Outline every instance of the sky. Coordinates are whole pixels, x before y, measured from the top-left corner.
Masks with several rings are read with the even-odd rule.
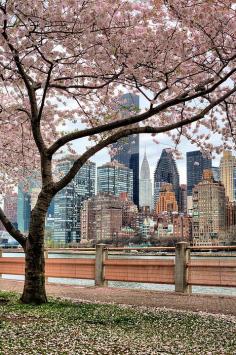
[[[150,134],[140,134],[140,169],[143,158],[145,150],[147,155],[148,161],[150,166],[151,176],[152,181],[153,179],[154,171],[161,154],[162,150],[166,148],[175,148],[173,143],[169,137],[165,134],[161,134],[155,137],[159,142],[158,144],[154,142]],[[179,150],[182,154],[182,159],[175,160],[176,162],[180,177],[180,184],[186,184],[186,152],[197,150],[200,148],[190,143],[187,139],[184,138],[179,145]],[[94,155],[90,160],[94,162],[99,166],[111,160],[108,153],[108,149],[104,148],[104,149]],[[87,139],[79,140],[81,141],[75,141],[73,145],[78,153],[81,155],[87,145],[90,145]],[[213,161],[213,166],[219,166],[220,156],[216,156],[218,157]],[[142,99],[140,99],[140,105],[141,111],[145,106],[145,101]]]

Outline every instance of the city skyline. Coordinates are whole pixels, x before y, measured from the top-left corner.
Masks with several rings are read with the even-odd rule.
[[[166,148],[174,148],[174,143],[164,135],[160,135],[158,144],[153,141],[151,136],[147,134],[140,134],[139,147],[139,165],[141,166],[145,151],[146,149],[146,153],[150,168],[150,172],[152,183],[153,183],[154,172],[156,167],[157,162],[161,155],[162,150]],[[179,172],[180,178],[180,184],[187,184],[186,165],[186,153],[191,151],[200,150],[197,146],[189,143],[186,139],[183,139],[182,143],[180,144],[179,149],[182,154],[182,158],[177,160],[174,156],[176,162],[177,168]],[[97,166],[104,164],[111,160],[107,147],[93,156],[90,160],[96,163]],[[222,154],[218,154],[212,161],[212,166],[219,166]],[[74,147],[77,148],[76,143],[74,143]],[[85,139],[84,141],[85,145],[87,144]],[[232,151],[233,155],[236,152]]]

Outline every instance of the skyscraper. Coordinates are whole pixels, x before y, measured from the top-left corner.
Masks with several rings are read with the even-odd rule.
[[[21,232],[26,233],[29,231],[29,227],[31,211],[31,197],[29,192],[25,191],[24,187],[22,183],[21,182],[18,186],[18,190],[17,207],[17,220],[18,228]]]
[[[191,152],[187,152],[187,196],[192,196],[192,191],[194,186],[198,184],[201,180],[203,175],[203,170],[207,169],[211,169],[212,165],[212,160],[205,157],[203,155],[201,151],[193,151]]]
[[[175,194],[177,203],[179,204],[179,175],[176,163],[170,150],[171,149],[163,149],[161,155],[161,156],[157,164],[154,174],[154,209],[155,209],[161,187],[164,183],[168,183],[172,184],[173,190]]]
[[[220,181],[220,167],[214,167],[216,166],[212,167],[212,171],[214,180],[216,181]]]
[[[127,137],[122,138],[116,143],[112,146],[116,149],[116,154],[112,158],[112,160],[117,160],[118,162],[123,164],[129,168],[133,170],[133,200],[136,205],[139,205],[139,135],[132,135]],[[131,115],[133,111],[137,111],[139,108],[139,96],[130,93],[126,93],[128,94],[123,95],[121,99],[120,105],[122,106],[121,113],[121,117],[127,117]]]
[[[114,162],[109,162],[97,168],[97,189],[98,193],[109,193],[118,196],[123,192],[127,193],[130,199],[133,199],[133,170],[129,168],[123,164],[118,163],[117,161],[112,161]]]
[[[186,214],[187,212],[187,186],[185,184],[181,184],[180,186],[179,199],[179,212]]]
[[[234,185],[234,169],[236,165],[236,158],[233,156],[231,151],[224,151],[220,163],[220,179],[224,186],[226,195],[229,199],[230,203],[231,202],[235,200]]]
[[[222,233],[224,233],[226,225],[226,202],[225,189],[222,183],[214,181],[213,176],[212,170],[210,169],[208,170],[204,170],[203,175],[202,181],[195,186],[193,190],[193,245],[205,245],[218,244]]]
[[[64,188],[55,195],[54,200],[54,241],[60,243],[80,242],[80,213],[82,201],[94,195],[95,193],[95,163],[87,162],[80,169],[72,181]],[[65,175],[71,167],[74,161],[74,157],[66,157],[65,159],[58,163],[57,168],[59,173]]]
[[[152,184],[150,176],[150,169],[146,154],[146,150],[144,156],[143,161],[141,167],[140,176],[139,197],[139,201],[140,207],[147,207],[151,208],[152,202]]]

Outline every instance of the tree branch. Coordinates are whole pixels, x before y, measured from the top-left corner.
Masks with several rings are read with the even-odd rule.
[[[109,145],[114,143],[121,138],[134,134],[147,133],[154,133],[152,134],[164,133],[184,126],[195,122],[201,119],[214,107],[225,100],[235,92],[236,92],[236,86],[231,90],[227,92],[227,93],[216,100],[211,102],[209,105],[198,114],[187,119],[180,121],[174,123],[163,127],[153,127],[149,126],[139,127],[131,127],[118,132],[105,139],[101,141],[97,144],[89,149],[76,160],[73,165],[69,171],[59,182],[55,183],[53,189],[54,193],[56,193],[66,186],[75,176],[84,163],[92,156],[99,151]]]
[[[0,209],[0,219],[6,230],[23,248],[25,247],[26,241],[27,238],[18,230],[16,229],[6,216],[3,211],[1,207]]]
[[[48,148],[48,156],[52,156],[57,150],[67,143],[73,140],[105,132],[114,129],[122,127],[141,122],[166,109],[179,104],[184,103],[203,96],[212,92],[220,85],[224,82],[235,72],[236,72],[236,68],[234,68],[222,78],[215,83],[209,88],[201,91],[199,91],[199,84],[193,89],[190,91],[196,91],[189,97],[189,90],[178,96],[163,103],[162,103],[154,108],[153,107],[148,111],[138,115],[133,116],[123,119],[112,122],[106,124],[76,132],[70,133],[60,138],[53,144]]]

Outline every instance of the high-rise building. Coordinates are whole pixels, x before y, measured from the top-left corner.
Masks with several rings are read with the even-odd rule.
[[[105,164],[97,168],[97,189],[98,193],[109,193],[118,196],[123,192],[127,193],[130,199],[133,199],[133,170],[129,168],[123,164],[121,164],[116,161],[112,161]]]
[[[122,203],[119,197],[109,194],[104,193],[100,193],[95,196],[84,201],[82,206],[81,213],[81,243],[92,241],[97,242],[104,239],[109,239],[113,237],[117,237],[122,227]]]
[[[139,203],[140,207],[149,207],[151,210],[152,202],[152,184],[150,176],[150,169],[146,154],[146,152],[145,152],[143,160],[141,167],[140,176],[139,195]]]
[[[173,237],[182,240],[189,241],[187,242],[191,241],[192,237],[192,219],[190,216],[186,215],[173,215]]]
[[[133,231],[137,231],[139,224],[139,213],[138,208],[134,203],[133,201],[129,199],[127,193],[121,193],[119,197],[122,203],[122,226],[125,227],[130,227]]]
[[[235,200],[234,183],[234,174],[236,163],[236,158],[233,156],[231,151],[223,151],[223,156],[220,161],[220,179],[224,186],[226,195],[229,199],[230,203],[231,202]]]
[[[215,182],[213,178],[212,170],[211,169],[203,171],[203,178],[201,182],[196,185],[193,189],[193,245],[207,245],[218,244],[222,234],[225,230],[227,217],[226,204],[225,188],[221,182]]]
[[[185,214],[187,213],[187,186],[185,184],[181,184],[180,186],[179,199],[179,212]]]
[[[197,185],[202,179],[203,174],[203,170],[207,169],[211,169],[212,165],[212,160],[205,157],[203,155],[201,151],[192,151],[187,153],[187,196],[192,196],[192,191],[195,185]]]
[[[220,167],[212,167],[212,171],[214,180],[219,182],[220,180]]]
[[[25,187],[21,182],[18,186],[17,210],[17,220],[18,228],[21,232],[26,233],[29,231],[30,218],[31,212],[31,197],[29,192],[25,191]]]
[[[172,184],[173,190],[175,194],[177,203],[179,203],[179,175],[175,160],[174,159],[172,153],[170,149],[163,149],[161,155],[161,156],[157,164],[154,175],[154,208],[156,205],[156,203],[159,197],[159,193],[163,184],[164,183],[168,183]]]
[[[54,229],[53,238],[55,242],[63,244],[73,242],[80,242],[80,213],[82,202],[86,199],[94,195],[95,195],[95,163],[91,162],[86,162],[80,169],[72,181],[64,188],[55,195],[54,200]],[[74,157],[67,157],[57,164],[57,169],[60,174],[65,175],[71,167],[74,161]]]
[[[160,193],[159,192],[159,197],[156,204],[156,212],[157,214],[162,213],[166,213],[178,212],[178,205],[177,203],[175,194],[173,190],[172,184],[166,183],[162,186]]]
[[[130,136],[119,139],[117,143],[113,144],[113,148],[116,150],[116,154],[112,158],[112,160],[116,160],[120,163],[133,170],[133,200],[136,205],[139,205],[139,135],[130,135]],[[121,109],[120,109],[122,117],[127,117],[131,115],[135,111],[139,110],[139,96],[129,93],[127,93],[121,97],[120,103]]]

